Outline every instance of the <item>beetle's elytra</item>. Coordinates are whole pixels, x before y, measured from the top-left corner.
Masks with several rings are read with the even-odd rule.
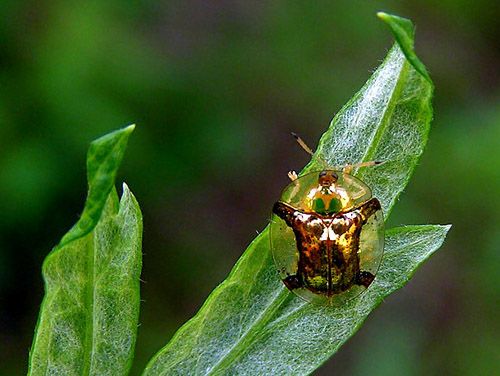
[[[293,292],[302,298],[313,303],[333,305],[341,304],[363,292],[373,281],[383,254],[384,224],[380,202],[372,196],[371,190],[365,183],[344,171],[325,170],[306,174],[298,178],[292,176],[293,180],[285,189],[280,199],[273,207],[273,217],[271,223],[271,245],[275,262],[284,284]]]

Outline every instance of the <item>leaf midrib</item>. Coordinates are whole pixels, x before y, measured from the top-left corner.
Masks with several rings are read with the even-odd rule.
[[[83,370],[82,375],[90,375],[91,363],[93,357],[94,347],[94,335],[95,307],[94,303],[95,299],[95,288],[94,284],[95,274],[95,250],[97,243],[95,233],[92,233],[92,240],[89,247],[87,259],[88,267],[88,275],[89,277],[87,287],[85,303],[86,307],[86,330],[84,346]]]
[[[383,112],[383,115],[376,130],[373,135],[369,146],[363,156],[360,162],[365,162],[373,160],[373,158],[379,145],[383,135],[390,122],[388,121],[394,112],[399,94],[402,91],[409,66],[408,60],[404,59],[399,72],[398,78],[387,104]],[[356,168],[354,175],[355,175],[360,168]],[[386,160],[381,162],[387,162]],[[401,55],[402,51],[400,51]]]

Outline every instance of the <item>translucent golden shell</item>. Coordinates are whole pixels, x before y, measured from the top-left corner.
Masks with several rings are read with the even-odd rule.
[[[377,199],[373,198],[370,188],[360,180],[344,172],[331,170],[325,170],[304,175],[293,181],[285,188],[279,201],[275,204],[270,229],[271,244],[274,260],[282,280],[289,289],[300,297],[312,303],[331,305],[339,305],[361,294],[371,283],[377,271],[383,255],[384,227],[383,214]]]

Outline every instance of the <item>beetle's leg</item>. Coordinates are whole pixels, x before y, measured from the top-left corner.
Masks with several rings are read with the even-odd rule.
[[[289,205],[279,201],[274,204],[273,209],[273,213],[284,220],[287,224],[288,226],[292,227],[294,215],[296,211],[296,209],[295,209]]]
[[[283,279],[283,282],[285,285],[289,290],[293,290],[298,288],[303,287],[303,284],[297,275],[290,275]]]
[[[368,162],[362,162],[354,164],[349,164],[342,167],[342,171],[347,174],[351,174],[352,170],[355,168],[364,167],[368,167],[382,164],[384,162],[378,161],[370,161]]]
[[[351,174],[353,167],[353,165],[347,165],[342,168],[343,173],[347,174]]]
[[[288,172],[288,176],[292,182],[296,180],[298,177],[297,173],[293,170],[292,170]]]
[[[366,288],[371,284],[375,277],[372,273],[365,271],[360,271],[356,276],[356,284],[364,286]]]
[[[372,198],[360,206],[357,210],[360,214],[362,218],[363,223],[367,223],[366,222],[370,216],[371,217],[375,212],[381,210],[381,205],[378,199],[376,198]]]

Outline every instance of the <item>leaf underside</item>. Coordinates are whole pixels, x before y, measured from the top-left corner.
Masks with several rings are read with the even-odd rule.
[[[44,260],[43,275],[45,283],[45,296],[41,307],[30,358],[28,375],[123,375],[128,373],[133,357],[139,311],[139,280],[141,268],[141,252],[142,220],[139,205],[125,183],[120,201],[114,188],[116,172],[123,156],[128,137],[134,127],[129,127],[108,135],[93,142],[89,150],[88,159],[89,192],[83,213],[79,221],[63,238],[60,243]]]
[[[371,311],[387,296],[404,285],[423,261],[427,259],[443,242],[449,227],[426,225],[395,228],[387,231],[384,257],[376,279],[365,293],[338,308],[321,307],[306,303],[287,290],[279,280],[271,255],[267,227],[250,245],[225,281],[214,290],[196,316],[183,326],[163,349],[153,357],[145,371],[144,375],[303,375],[314,371],[343,345],[358,329]],[[386,219],[409,179],[426,143],[432,114],[431,101],[433,88],[425,68],[413,51],[413,28],[409,20],[385,14],[379,14],[380,18],[389,25],[397,41],[382,64],[364,86],[338,113],[321,139],[315,154],[302,173],[321,170],[327,166],[334,167],[362,161],[378,160],[384,163],[375,167],[356,170],[352,173],[373,188],[373,195],[380,200]]]

